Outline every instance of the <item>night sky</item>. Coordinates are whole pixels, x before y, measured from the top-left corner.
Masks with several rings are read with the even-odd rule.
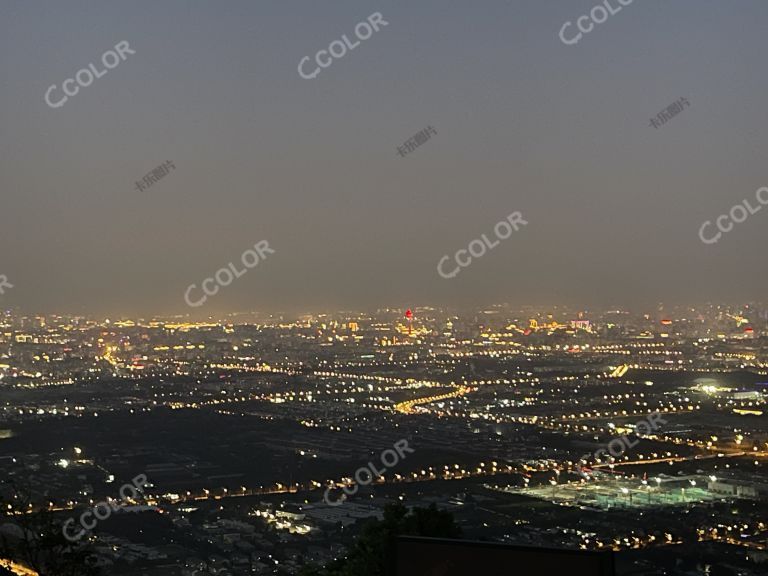
[[[560,27],[593,9],[597,0],[244,1],[0,1],[0,193],[0,271],[14,287],[0,296],[0,306],[24,311],[123,314],[215,313],[238,310],[299,311],[424,305],[553,304],[644,306],[660,302],[749,301],[764,296],[768,205],[710,245],[698,238],[701,224],[727,212],[768,183],[768,77],[765,66],[768,3],[763,0],[635,0],[570,46],[559,40]],[[184,292],[265,239],[276,252],[196,309],[185,305]],[[435,266],[518,210],[529,224],[449,279],[441,278]],[[296,68],[305,55],[313,71],[315,54],[378,11],[388,24],[309,81]],[[89,65],[103,70],[102,55],[122,41],[134,52],[56,109],[46,104],[45,94]],[[396,148],[429,125],[437,132],[403,158]],[[176,168],[142,192],[135,183],[168,160]],[[649,120],[683,97],[690,105],[655,129]]]

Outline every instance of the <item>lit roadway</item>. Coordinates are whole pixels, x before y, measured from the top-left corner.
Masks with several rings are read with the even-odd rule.
[[[526,468],[520,468],[509,465],[500,465],[494,462],[482,462],[474,468],[462,468],[456,464],[449,466],[428,467],[415,472],[400,474],[395,474],[388,478],[384,476],[376,478],[373,484],[385,484],[422,482],[437,480],[453,480],[525,472]],[[311,480],[302,484],[285,485],[281,483],[277,483],[269,487],[232,489],[220,488],[213,490],[204,489],[200,492],[194,492],[188,491],[180,493],[178,499],[165,496],[149,496],[144,504],[151,506],[156,506],[162,503],[174,504],[193,501],[220,500],[230,498],[277,494],[291,494],[318,490],[329,485]],[[48,506],[50,511],[70,511],[83,503],[55,506]],[[353,485],[352,479],[342,479],[329,483],[336,488]],[[126,505],[143,504],[138,502],[124,501]],[[37,509],[28,509],[26,513],[33,513]],[[14,513],[21,514],[21,510]]]
[[[622,462],[616,462],[612,464],[601,464],[590,466],[590,468],[600,468],[614,466],[614,467],[632,465],[638,465],[662,463],[701,460],[723,457],[725,458],[734,457],[768,457],[768,452],[753,451],[753,452],[742,451],[740,452],[734,452],[715,454],[694,455],[682,457],[668,457],[653,459],[646,459]]]
[[[398,412],[405,414],[411,414],[414,412],[413,408],[418,405],[422,404],[426,404],[447,399],[450,398],[459,397],[467,394],[473,390],[471,387],[461,386],[453,392],[437,395],[418,398],[406,401],[396,404],[394,408]]]
[[[473,468],[462,468],[457,465],[431,466],[414,472],[377,477],[372,484],[388,484],[425,482],[437,480],[456,480],[481,477],[490,477],[502,474],[526,474],[532,472],[545,472],[549,471],[568,472],[572,467],[566,463],[543,469],[530,467],[525,465],[505,465],[494,462],[482,462]],[[281,494],[293,494],[301,492],[311,492],[330,485],[311,480],[302,484],[285,485],[279,482],[269,487],[232,489],[219,488],[214,491],[206,489],[200,492],[193,493],[189,491],[183,492],[176,498],[157,496],[147,498],[146,504],[152,506],[164,503],[174,504],[193,501],[220,500],[229,498]],[[768,457],[768,451],[731,451],[726,453],[699,454],[687,456],[674,456],[651,459],[643,459],[591,465],[587,467],[594,469],[625,466],[691,461],[718,458],[757,457]],[[80,504],[49,506],[50,511],[66,511],[75,509]],[[329,483],[336,489],[355,483],[349,478]],[[127,500],[126,505],[139,504]]]
[[[618,418],[628,418],[641,417],[646,418],[654,412],[649,413],[647,409],[646,410],[633,412],[618,412],[598,414],[594,415],[590,413],[583,415],[561,418],[552,421],[555,423],[562,423],[582,421],[598,420]],[[673,408],[661,408],[656,411],[659,414],[672,414],[685,413],[693,411],[695,407]]]
[[[20,564],[4,559],[0,559],[0,566],[10,571],[14,574],[21,576],[38,576],[38,573]]]

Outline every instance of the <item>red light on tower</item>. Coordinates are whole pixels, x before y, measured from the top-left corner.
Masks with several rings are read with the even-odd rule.
[[[413,313],[411,309],[407,309],[406,313],[405,311],[405,316],[408,320],[409,328],[409,335],[413,334],[412,333],[412,325]]]

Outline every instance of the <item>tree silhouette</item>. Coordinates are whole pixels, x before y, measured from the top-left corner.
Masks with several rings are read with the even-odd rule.
[[[34,503],[31,489],[21,489],[13,482],[0,483],[0,494],[7,494],[9,489],[12,497],[8,502],[0,502],[5,518],[0,523],[6,528],[10,525],[11,529],[0,532],[0,556],[18,562],[37,572],[39,576],[98,576],[99,570],[95,567],[93,554],[88,544],[69,541],[63,534],[61,523],[54,518],[54,514],[45,504],[39,505]],[[0,576],[8,572],[0,568]]]
[[[383,520],[374,520],[367,523],[346,557],[335,561],[323,568],[307,566],[300,571],[300,576],[384,576],[387,565],[393,556],[396,538],[403,535],[448,538],[457,538],[461,536],[461,530],[450,512],[441,511],[433,504],[426,508],[415,508],[410,514],[406,507],[399,503],[389,505],[384,508]]]

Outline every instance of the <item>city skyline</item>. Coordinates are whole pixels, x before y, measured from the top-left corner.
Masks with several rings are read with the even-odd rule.
[[[768,554],[768,270],[761,263],[768,232],[764,53],[767,0],[484,0],[217,1],[0,0],[0,197],[0,576],[507,576],[512,571],[611,576],[765,576]]]

